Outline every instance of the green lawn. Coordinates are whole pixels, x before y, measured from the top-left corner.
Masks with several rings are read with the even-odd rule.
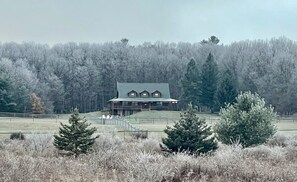
[[[10,133],[14,132],[35,133],[57,133],[60,126],[60,122],[67,123],[70,114],[60,115],[55,118],[29,118],[7,117],[0,117],[0,137],[7,133],[6,136]],[[124,117],[132,124],[138,127],[149,131],[149,136],[165,136],[165,133],[163,131],[167,126],[171,126],[180,119],[180,111],[145,111],[130,116]],[[278,129],[277,134],[288,136],[297,135],[297,121],[291,118],[284,118],[275,122]],[[85,116],[92,125],[98,129],[98,132],[106,132],[123,131],[124,129],[120,127],[112,125],[104,125],[96,124],[94,121],[100,117],[102,113],[98,112],[93,112],[80,115]],[[209,114],[199,113],[197,117],[204,118],[209,125],[212,125],[219,121],[220,117],[216,114]]]
[[[143,124],[147,123],[156,124],[168,124],[173,123],[179,120],[180,118],[181,111],[142,111],[144,112],[140,112],[133,115],[127,116],[124,118],[127,119],[130,123],[135,124]],[[204,118],[209,122],[214,122],[220,119],[219,115],[215,114],[211,114],[199,113],[198,116],[200,118]]]
[[[287,136],[287,137],[297,135],[297,122],[291,123],[293,122],[289,122],[283,121],[285,122],[280,122],[276,123],[278,130],[276,134]],[[164,132],[162,131],[166,128],[167,124],[162,124],[159,123],[155,124],[133,124],[136,126],[140,128],[145,129],[149,131],[149,136],[153,135],[159,137],[164,137],[166,136]],[[168,126],[172,126],[173,124],[174,123],[169,123]]]
[[[17,118],[0,117],[0,137],[2,138],[6,138],[8,137],[10,133],[16,132],[31,133],[47,133],[51,134],[59,132],[58,131],[60,126],[60,122],[64,123],[68,123],[68,117],[64,115],[64,116],[57,118]],[[98,132],[100,133],[105,132],[111,132],[119,130],[123,130],[123,129],[117,126],[111,125],[102,125],[94,123],[92,123],[91,119],[89,122],[93,124],[90,126],[96,127]]]
[[[284,135],[284,136],[288,136],[297,135],[297,121],[292,120],[288,120],[284,119],[283,120],[279,120],[281,121],[275,123],[275,125],[276,125],[278,129],[277,134]]]
[[[167,124],[169,126],[173,126],[174,122],[179,120],[180,118],[180,113],[182,112],[176,111],[147,111],[143,112],[140,112],[130,116],[127,116],[126,119],[128,120],[134,125],[140,128],[145,129],[149,131],[149,135],[165,136],[164,132],[162,131],[166,128]],[[281,118],[280,120],[276,121],[275,122],[275,126],[276,125],[278,129],[277,134],[288,136],[297,135],[297,120],[293,118],[289,118],[285,117],[287,118]],[[220,120],[220,116],[217,114],[211,114],[199,113],[197,114],[199,118],[204,118],[208,124],[212,126],[213,125]]]

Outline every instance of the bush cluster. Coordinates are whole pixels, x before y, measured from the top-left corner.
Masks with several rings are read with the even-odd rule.
[[[232,146],[222,145],[212,155],[200,156],[193,156],[183,153],[179,153],[166,157],[161,153],[159,145],[159,141],[155,139],[148,139],[140,140],[132,139],[126,140],[116,135],[102,134],[100,140],[96,140],[92,151],[87,155],[79,155],[78,158],[70,157],[60,157],[56,149],[52,144],[52,138],[48,136],[30,136],[25,141],[13,140],[7,142],[3,142],[0,154],[0,161],[1,165],[0,176],[0,181],[6,182],[11,181],[78,181],[82,182],[97,181],[163,181],[199,181],[203,182],[210,181],[297,181],[296,164],[297,166],[297,147],[290,145],[295,139],[291,138],[287,138],[285,143],[289,144],[286,147],[270,147],[265,145],[247,148],[243,148],[239,145]]]
[[[19,132],[15,133],[13,133],[10,135],[10,139],[13,140],[25,140],[25,135],[23,133]]]
[[[144,139],[148,138],[148,131],[136,131],[131,133],[134,138],[139,139]]]

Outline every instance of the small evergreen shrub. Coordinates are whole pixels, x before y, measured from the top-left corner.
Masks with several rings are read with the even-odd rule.
[[[25,137],[23,133],[19,132],[17,133],[13,133],[10,135],[10,139],[13,140],[25,140]]]
[[[87,128],[91,125],[87,123],[86,124],[87,120],[84,118],[80,118],[79,115],[78,109],[75,109],[71,116],[69,120],[69,125],[61,123],[61,126],[59,131],[59,135],[54,135],[54,146],[60,150],[64,151],[67,155],[75,155],[75,158],[76,157],[81,154],[85,154],[89,151],[91,150],[92,146],[95,142],[95,139],[99,137],[100,136],[97,136],[93,137],[93,135],[97,130],[95,127],[91,128]]]
[[[181,152],[185,151],[191,154],[196,154],[207,153],[216,150],[218,147],[217,143],[210,128],[203,119],[199,119],[196,115],[196,110],[189,103],[187,110],[181,115],[181,119],[175,123],[173,127],[168,126],[164,131],[168,137],[161,140],[166,146],[169,150],[167,151],[177,152]]]
[[[247,147],[255,145],[263,144],[276,133],[276,127],[272,123],[272,122],[276,115],[273,110],[272,106],[266,107],[264,99],[260,98],[258,94],[253,94],[250,92],[246,92],[240,94],[236,99],[236,101],[233,105],[229,104],[224,108],[221,109],[220,113],[222,120],[214,126],[214,130],[217,134],[218,139],[225,144],[231,144],[235,142],[239,142],[243,147]]]

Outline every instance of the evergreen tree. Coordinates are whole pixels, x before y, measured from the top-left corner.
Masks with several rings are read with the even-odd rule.
[[[187,71],[181,81],[182,87],[182,100],[187,103],[193,103],[194,106],[198,106],[199,105],[199,101],[201,94],[200,89],[201,83],[200,78],[199,71],[197,67],[194,59],[191,59],[187,66]]]
[[[5,80],[0,78],[0,111],[2,111],[2,112],[7,110],[7,106],[9,102],[8,94],[7,90],[8,84]]]
[[[212,35],[209,39],[208,37],[208,40],[202,40],[201,43],[204,44],[210,43],[214,44],[218,44],[220,41],[217,37],[213,35],[213,37]]]
[[[234,142],[239,142],[244,147],[261,144],[267,141],[267,139],[274,135],[276,131],[276,129],[272,122],[275,116],[272,106],[266,108],[264,99],[261,99],[258,94],[253,94],[250,92],[246,92],[241,94],[236,98],[236,102],[232,105],[230,104],[225,108],[221,109],[220,114],[223,120],[216,125],[215,124],[214,130],[217,134],[219,140],[226,144],[231,144]]]
[[[218,44],[220,41],[217,37],[213,35],[214,36],[211,36],[208,40],[208,42],[215,44]]]
[[[222,78],[218,88],[217,95],[218,102],[220,107],[223,107],[225,104],[232,103],[234,102],[237,95],[237,92],[235,86],[234,79],[230,70],[228,69],[227,69],[222,76]]]
[[[87,128],[91,125],[85,122],[88,121],[84,118],[80,118],[79,114],[78,109],[75,109],[71,116],[69,120],[70,125],[64,124],[61,123],[61,126],[59,131],[59,135],[54,135],[54,146],[60,150],[63,150],[68,155],[75,155],[76,158],[78,155],[87,153],[91,148],[95,141],[95,139],[99,137],[99,136],[92,137],[92,136],[96,131],[97,130],[95,127],[91,128]]]
[[[0,77],[0,112],[13,112],[14,110],[15,103],[12,103],[11,95],[9,94],[10,92],[9,88],[10,86],[8,80]]]
[[[162,142],[172,151],[176,152],[181,151],[188,151],[192,154],[196,154],[205,153],[216,150],[218,148],[217,143],[212,135],[211,129],[206,123],[204,119],[199,119],[196,115],[196,111],[189,103],[187,110],[181,115],[181,119],[171,127],[167,126],[167,128],[163,131],[169,136],[166,138],[162,138]]]
[[[213,110],[215,103],[215,97],[217,89],[217,84],[218,76],[217,78],[218,71],[218,67],[216,63],[212,54],[210,52],[204,64],[203,63],[202,70],[202,74],[201,76],[202,80],[201,91],[202,95],[201,100],[202,105],[207,107],[211,109],[213,112]]]

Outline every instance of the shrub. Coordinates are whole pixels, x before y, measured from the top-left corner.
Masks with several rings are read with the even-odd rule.
[[[199,119],[196,115],[196,109],[195,111],[190,103],[187,109],[182,115],[181,113],[181,118],[172,128],[168,126],[164,131],[168,136],[167,138],[163,138],[162,141],[171,151],[176,152],[183,151],[187,151],[192,154],[196,154],[205,153],[216,150],[218,147],[217,143],[212,135],[210,128],[203,119]]]
[[[148,138],[148,131],[134,131],[136,132],[132,132],[132,136],[137,139],[144,139]]]
[[[69,120],[70,125],[62,124],[61,122],[61,126],[59,131],[59,135],[54,135],[54,146],[61,150],[65,151],[67,155],[75,155],[75,158],[76,157],[81,154],[87,153],[92,147],[94,143],[96,138],[98,138],[98,136],[92,137],[92,136],[96,131],[97,129],[93,127],[94,128],[87,128],[91,125],[85,122],[87,121],[84,117],[83,119],[79,117],[79,114],[78,109],[75,109]]]
[[[267,145],[271,146],[272,147],[278,146],[282,147],[286,147],[287,145],[286,140],[287,142],[287,138],[285,136],[277,135],[275,136],[274,136],[267,141]]]
[[[94,147],[96,151],[88,155],[82,155],[76,160],[71,157],[62,158],[57,155],[57,151],[51,143],[49,135],[28,135],[25,142],[21,141],[14,141],[0,140],[0,147],[2,146],[0,153],[0,181],[6,182],[9,181],[82,181],[86,182],[93,181],[170,181],[218,181],[223,182],[232,181],[297,181],[296,164],[297,166],[297,148],[288,145],[287,147],[270,147],[266,145],[262,145],[243,149],[240,145],[220,145],[218,150],[212,155],[191,156],[184,153],[179,153],[165,157],[158,152],[158,148],[159,140],[154,139],[136,140],[129,140],[125,139],[121,136],[106,133],[100,135],[100,140],[96,140]],[[42,149],[38,148],[42,145]]]
[[[286,159],[289,161],[297,161],[297,147],[295,147],[289,146],[291,147],[287,147],[286,150]]]
[[[137,143],[137,147],[143,152],[150,153],[161,153],[161,149],[159,143],[159,141],[155,139],[152,139],[151,137],[140,141]]]
[[[13,140],[25,140],[25,137],[23,133],[19,132],[17,133],[13,133],[10,135],[10,139]]]
[[[289,137],[287,142],[288,146],[290,146],[297,147],[297,135],[293,135],[295,136]]]
[[[264,99],[261,99],[258,94],[253,94],[250,92],[241,93],[236,99],[236,102],[232,105],[228,104],[226,107],[221,109],[220,113],[222,121],[215,125],[214,130],[217,134],[218,139],[225,144],[231,144],[235,141],[238,141],[243,147],[247,147],[264,143],[271,137],[275,134],[276,130],[275,126],[272,123],[273,118],[274,120],[275,114],[271,106],[267,107],[266,108]]]
[[[260,146],[254,147],[246,148],[243,150],[245,158],[246,157],[251,157],[258,160],[263,159],[268,159],[271,154],[271,152],[270,147],[265,146],[261,145]]]

